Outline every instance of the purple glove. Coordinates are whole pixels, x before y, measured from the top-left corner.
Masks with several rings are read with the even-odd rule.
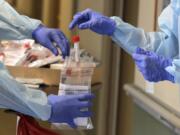
[[[137,66],[140,71],[143,75],[145,79],[151,82],[157,82],[161,81],[168,80],[172,82],[174,82],[174,77],[165,70],[165,68],[172,65],[172,60],[170,59],[164,58],[163,56],[159,56],[152,52],[142,50],[144,49],[138,48],[137,47],[136,53],[133,54],[133,59],[134,59]]]
[[[35,40],[38,43],[52,51],[57,57],[58,53],[59,55],[57,47],[58,48],[60,48],[62,52],[63,57],[69,56],[70,50],[70,46],[69,42],[63,33],[64,32],[62,32],[58,29],[54,29],[48,28],[42,25],[41,24],[38,28],[33,31],[32,36]],[[56,45],[56,46],[53,44],[54,42]]]
[[[73,20],[69,26],[70,29],[72,29],[77,25],[79,29],[90,29],[94,32],[98,33],[99,34],[105,35],[112,36],[115,30],[116,26],[116,25],[115,21],[114,21],[108,17],[104,16],[101,14],[94,11],[90,9],[86,9],[86,10],[76,14],[73,19]]]
[[[94,98],[94,95],[92,94],[84,94],[82,95],[76,95],[58,96],[52,95],[48,96],[48,100],[50,105],[52,106],[52,110],[51,117],[49,120],[49,122],[58,123],[65,123],[69,124],[72,128],[76,128],[76,126],[74,122],[74,119],[78,117],[90,117],[92,116],[92,112],[88,110],[86,111],[80,111],[84,109],[86,110],[86,108],[90,108],[92,105],[93,104],[89,101]]]

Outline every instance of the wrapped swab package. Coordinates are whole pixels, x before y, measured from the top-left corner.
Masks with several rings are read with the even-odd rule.
[[[66,58],[64,64],[61,68],[61,72],[59,90],[59,95],[76,95],[88,93],[91,93],[91,82],[93,73],[96,66],[96,64],[91,60],[88,61],[87,58],[85,61],[84,59],[79,57],[79,37],[75,36],[73,40],[74,44],[74,49],[72,49],[70,56],[71,57]],[[75,118],[74,121],[78,128],[79,129],[93,129],[93,126],[90,118]],[[61,129],[65,129],[70,128],[68,124],[64,123],[60,123],[62,124],[53,124],[53,128]]]

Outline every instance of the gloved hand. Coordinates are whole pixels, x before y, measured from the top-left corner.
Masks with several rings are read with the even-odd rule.
[[[33,31],[32,36],[35,40],[35,41],[39,43],[45,47],[49,49],[57,56],[59,53],[57,48],[60,48],[62,52],[63,57],[69,56],[70,50],[70,46],[69,42],[63,33],[64,32],[62,32],[58,29],[54,29],[48,28],[42,25],[41,24],[38,28]],[[55,43],[56,45],[53,44]]]
[[[133,54],[133,59],[134,59],[137,66],[140,71],[143,75],[145,79],[151,82],[157,82],[161,81],[168,80],[172,82],[174,82],[174,77],[165,70],[165,68],[172,65],[172,61],[171,59],[167,59],[162,56],[158,56],[158,55],[152,52],[146,51],[140,48],[137,48],[136,53]]]
[[[95,12],[90,9],[86,9],[86,10],[76,14],[73,19],[73,20],[69,26],[70,29],[72,29],[77,25],[79,29],[90,29],[94,32],[98,33],[99,34],[105,35],[112,36],[115,30],[116,26],[116,25],[115,21],[114,21],[108,17],[102,15],[102,14]]]
[[[88,110],[86,111],[81,111],[82,109],[89,108],[92,106],[92,103],[89,101],[94,98],[94,95],[92,94],[84,94],[82,95],[74,95],[58,96],[52,95],[48,96],[48,99],[49,103],[52,107],[52,112],[51,117],[49,120],[49,122],[60,123],[65,123],[69,124],[72,128],[76,128],[76,126],[74,122],[74,118],[81,117],[90,117],[92,116],[92,112]]]

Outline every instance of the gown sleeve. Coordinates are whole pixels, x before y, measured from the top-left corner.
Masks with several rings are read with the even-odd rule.
[[[48,102],[47,95],[43,92],[41,91],[28,88],[14,80],[13,78],[8,72],[5,67],[1,62],[0,65],[0,108],[5,109],[10,109],[33,117],[38,118],[45,121],[49,119],[51,114],[51,105],[48,104]]]
[[[5,40],[19,40],[23,39],[32,38],[32,33],[41,23],[41,21],[29,18],[29,17],[21,15],[14,9],[4,0],[0,0],[0,40],[4,39]]]

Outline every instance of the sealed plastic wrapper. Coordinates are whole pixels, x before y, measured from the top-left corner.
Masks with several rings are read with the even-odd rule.
[[[61,56],[54,56],[53,53],[46,48],[38,44],[34,44],[34,40],[25,39],[27,40],[11,41],[1,41],[0,44],[0,61],[4,63],[5,65],[10,66],[14,66],[33,67],[39,67],[47,65],[53,63],[59,62],[62,58]]]
[[[23,60],[26,55],[26,52],[31,48],[34,43],[34,41],[32,40],[30,40],[26,39],[28,40],[12,41],[1,41],[0,46],[0,53],[3,54],[3,61],[5,65],[12,66],[16,65],[21,62],[22,58]],[[2,58],[1,56],[1,60],[2,62]]]

